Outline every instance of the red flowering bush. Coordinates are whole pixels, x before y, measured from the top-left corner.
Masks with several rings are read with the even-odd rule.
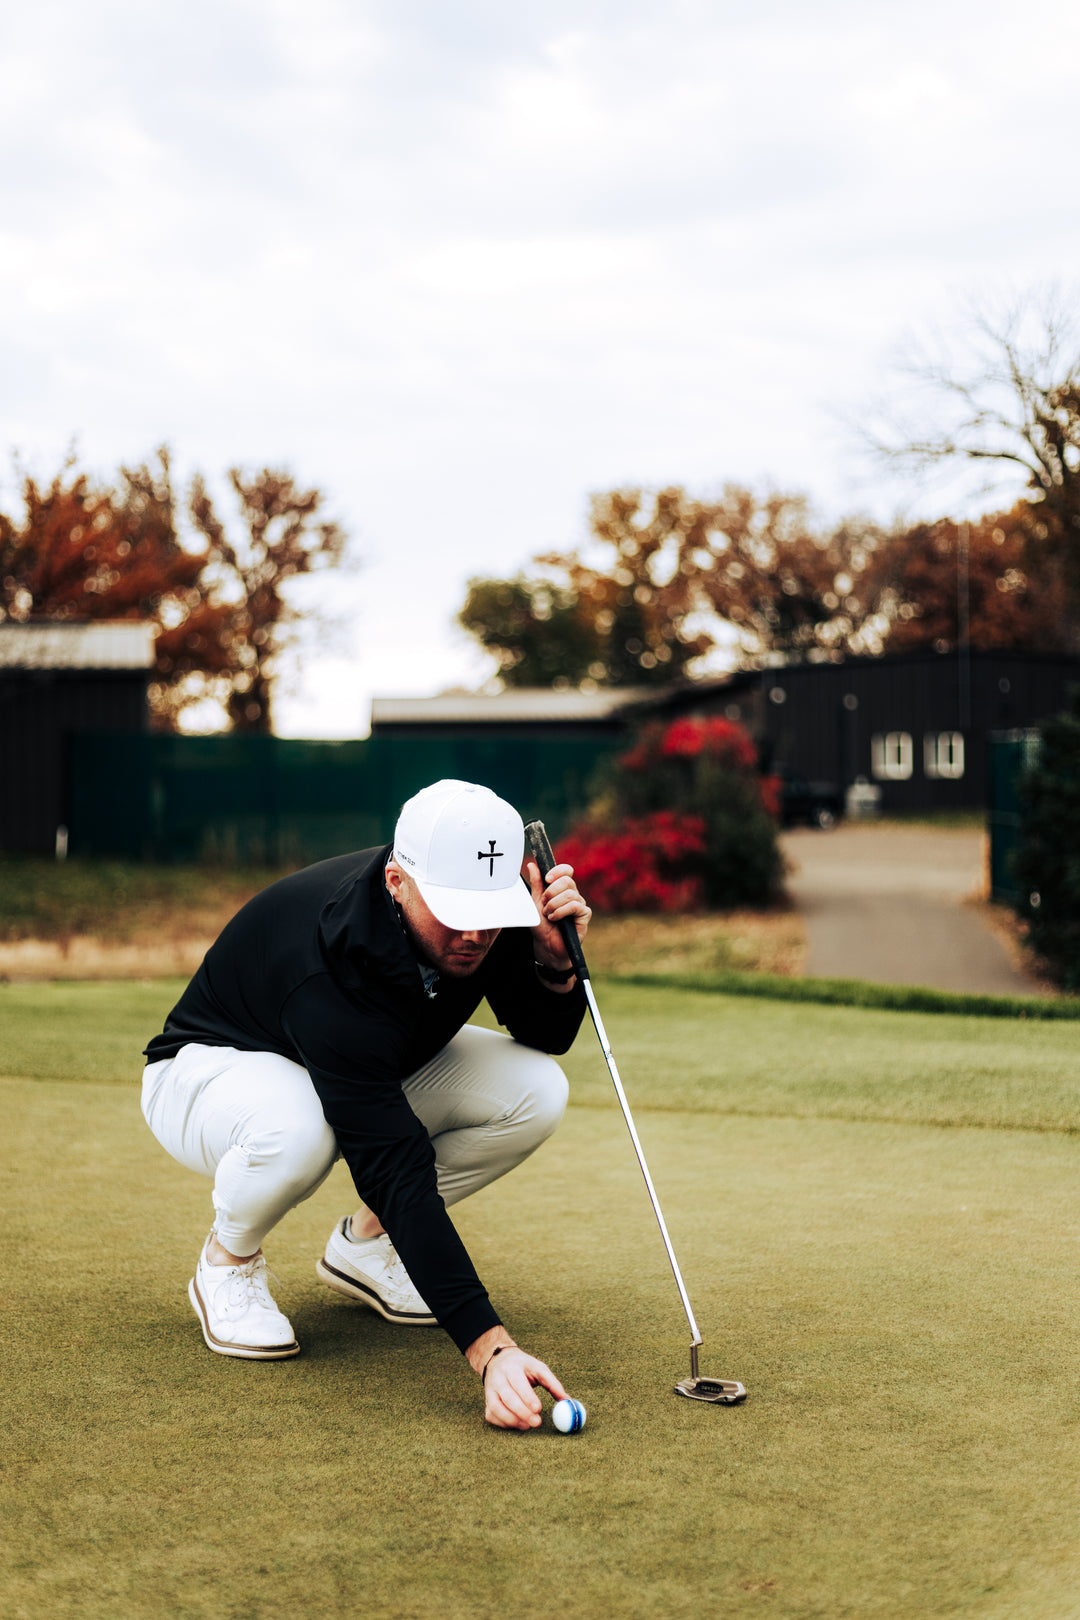
[[[753,742],[742,727],[731,721],[719,718],[698,719],[686,718],[671,724],[660,739],[661,754],[666,758],[695,758],[704,752],[717,760],[728,764],[737,769],[752,770],[756,767],[757,757]]]
[[[780,886],[782,864],[776,836],[780,786],[778,779],[758,776],[754,744],[743,728],[728,720],[684,718],[665,727],[657,723],[645,729],[635,746],[615,763],[607,790],[588,823],[575,829],[558,847],[558,857],[571,863],[592,905],[599,911],[669,911],[759,903],[772,897]]]
[[[599,912],[674,912],[698,909],[702,898],[702,876],[686,871],[688,860],[705,852],[705,822],[699,817],[663,811],[626,821],[613,833],[596,826],[582,826],[561,842],[557,850],[558,860],[569,862],[593,909]]]
[[[763,807],[766,811],[775,821],[779,822],[782,808],[782,778],[777,775],[767,775],[759,778],[759,785]]]

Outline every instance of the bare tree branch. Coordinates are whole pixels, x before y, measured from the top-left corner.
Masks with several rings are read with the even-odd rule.
[[[878,463],[920,476],[935,470],[972,468],[1004,476],[984,479],[975,494],[1003,494],[1002,481],[1025,502],[1028,564],[1059,571],[1074,618],[1080,619],[1080,293],[1045,287],[1016,298],[1002,314],[968,303],[951,335],[910,345],[895,371],[908,392],[902,407],[865,412],[856,434]],[[1011,481],[1020,472],[1021,487]]]

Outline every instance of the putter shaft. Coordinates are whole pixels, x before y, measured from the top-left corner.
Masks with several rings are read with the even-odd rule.
[[[697,1379],[697,1350],[703,1341],[693,1311],[633,1119],[596,1001],[591,979],[587,975],[583,980],[583,986],[593,1022],[632,1143],[661,1235],[691,1333],[691,1377]]]
[[[595,1028],[635,1151],[691,1332],[690,1358],[691,1366],[690,1378],[675,1384],[675,1392],[685,1397],[713,1404],[738,1404],[746,1398],[745,1386],[736,1381],[699,1376],[698,1350],[702,1340],[670,1238],[599,1011],[590,978],[585,976],[583,985]]]

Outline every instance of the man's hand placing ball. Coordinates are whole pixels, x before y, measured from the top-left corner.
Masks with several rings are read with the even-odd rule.
[[[482,1335],[470,1345],[466,1353],[471,1366],[483,1378],[485,1398],[485,1420],[496,1427],[525,1430],[537,1427],[541,1422],[541,1402],[534,1386],[540,1385],[559,1400],[568,1398],[564,1386],[547,1365],[518,1347],[500,1326]]]

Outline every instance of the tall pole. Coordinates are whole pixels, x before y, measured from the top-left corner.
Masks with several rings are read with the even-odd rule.
[[[970,523],[962,522],[957,527],[957,608],[958,630],[957,646],[958,662],[958,728],[967,740],[971,726],[970,614]]]

